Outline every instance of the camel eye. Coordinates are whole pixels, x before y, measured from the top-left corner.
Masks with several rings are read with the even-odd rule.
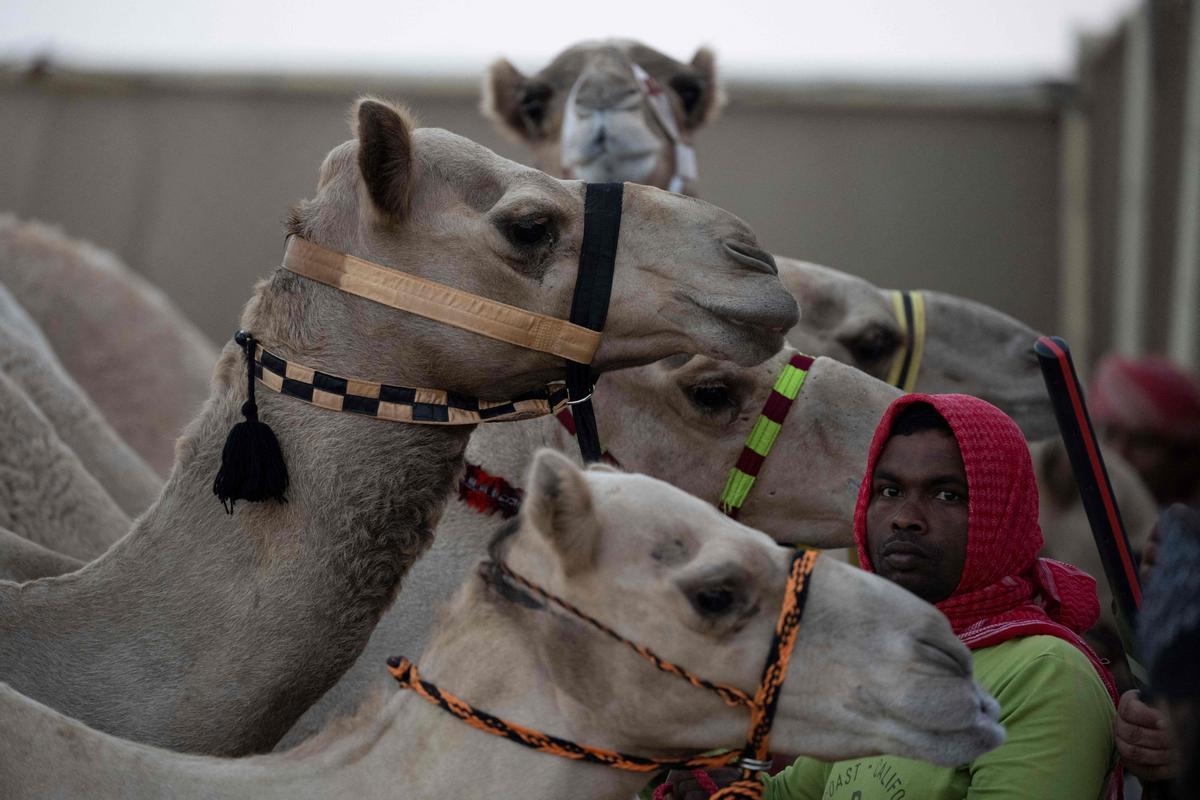
[[[693,605],[703,616],[717,616],[727,612],[734,606],[735,596],[732,590],[727,587],[721,586],[702,589],[694,594],[691,599]]]
[[[892,355],[900,344],[900,339],[896,333],[886,328],[878,326],[872,326],[863,331],[845,343],[855,361],[861,364],[872,364]]]
[[[507,231],[508,238],[516,245],[526,248],[536,246],[547,242],[550,237],[550,228],[547,219],[542,218],[519,220],[510,224]]]
[[[670,86],[680,98],[685,113],[690,115],[698,106],[703,91],[699,81],[695,77],[688,75],[678,75],[671,79]]]
[[[519,109],[522,116],[535,128],[540,127],[544,120],[549,102],[553,92],[552,88],[543,84],[533,84],[525,88],[519,102]]]
[[[702,384],[692,387],[690,394],[690,399],[695,406],[705,413],[714,414],[735,408],[736,404],[727,386],[718,383],[716,384]]]

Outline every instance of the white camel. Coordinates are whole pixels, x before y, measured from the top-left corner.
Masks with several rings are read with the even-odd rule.
[[[500,58],[490,68],[484,82],[482,108],[502,132],[532,147],[535,165],[550,174],[567,174],[593,181],[627,180],[695,195],[698,187],[694,153],[691,144],[694,132],[714,118],[724,103],[716,78],[714,53],[701,47],[687,65],[635,41],[617,40],[601,42],[583,42],[562,52],[547,67],[528,77],[506,60]]]
[[[556,453],[544,452],[533,463],[520,521],[492,544],[493,558],[670,661],[702,677],[752,692],[764,664],[787,582],[791,553],[764,535],[722,516],[708,504],[650,478],[597,469],[584,473]],[[646,775],[554,757],[469,727],[411,692],[392,688],[350,725],[292,753],[233,760],[182,755],[106,736],[4,687],[0,689],[0,794],[11,800],[47,797],[132,800],[155,798],[427,798],[478,796],[604,798],[633,796]],[[969,655],[938,611],[893,584],[830,559],[817,559],[789,670],[782,686],[771,742],[781,751],[837,758],[888,752],[948,765],[964,763],[1002,741],[996,703],[972,681]],[[673,675],[656,671],[630,649],[537,598],[486,565],[471,572],[418,665],[422,678],[501,718],[589,745],[640,755],[676,758],[683,754],[741,746],[749,714]]]
[[[258,409],[279,438],[291,479],[286,502],[242,503],[231,516],[212,495],[225,436],[239,419],[247,388],[242,351],[230,343],[218,361],[210,398],[179,440],[175,465],[160,498],[104,556],[72,575],[0,587],[0,677],[19,691],[108,732],[149,743],[217,754],[241,754],[270,747],[355,658],[412,562],[424,551],[458,474],[471,427],[395,424],[328,410],[263,389]],[[405,115],[384,103],[363,100],[357,108],[358,138],[333,149],[322,166],[316,198],[295,209],[290,231],[315,244],[508,303],[565,318],[569,307],[582,234],[584,187],[513,163],[464,138],[436,129],[413,130]],[[718,208],[647,187],[627,186],[609,318],[593,365],[599,372],[693,350],[752,364],[776,352],[796,316],[795,304],[766,260],[756,260],[753,234],[741,221]],[[562,372],[562,360],[385,307],[281,269],[257,286],[241,324],[279,356],[325,373],[493,399],[525,394]]]
[[[650,475],[715,504],[778,375],[794,352],[786,349],[759,366],[743,367],[705,357],[676,357],[643,367],[612,372],[599,383],[595,396],[597,418],[604,441],[623,468]],[[851,539],[852,516],[865,456],[877,421],[899,391],[833,359],[819,358],[811,366],[779,437],[738,517],[744,524],[764,531],[778,542],[842,548]],[[419,654],[436,624],[432,609],[455,593],[467,569],[483,554],[489,539],[507,523],[504,510],[480,511],[461,498],[448,504],[430,548],[405,579],[404,589],[381,619],[359,660],[305,713],[279,745],[290,748],[352,712],[387,684],[377,665],[394,652]],[[547,447],[578,459],[574,440],[554,417],[511,426],[483,426],[471,435],[466,460],[519,491],[537,449]]]
[[[10,214],[0,214],[0,279],[39,326],[71,376],[80,384],[121,438],[162,477],[174,461],[174,443],[185,423],[195,416],[209,392],[208,382],[219,351],[161,292],[118,260],[113,254],[84,241],[70,238],[54,227],[31,221],[21,221]],[[116,495],[119,491],[93,469],[98,479]],[[125,509],[132,515],[142,512],[154,496],[139,507]],[[92,468],[85,452],[76,447],[82,459]]]

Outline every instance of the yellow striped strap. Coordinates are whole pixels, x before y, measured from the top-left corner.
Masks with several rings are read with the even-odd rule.
[[[784,367],[777,379],[765,404],[749,435],[736,464],[730,471],[726,484],[719,501],[719,507],[723,513],[735,518],[746,499],[770,451],[779,435],[785,418],[801,388],[814,359],[803,354],[794,354]]]
[[[905,392],[915,391],[925,344],[926,330],[925,305],[923,293],[919,291],[891,291],[893,309],[905,340],[903,348],[896,354],[887,377],[887,382]]]

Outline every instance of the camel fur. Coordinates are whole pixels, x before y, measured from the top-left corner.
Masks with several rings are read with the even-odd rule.
[[[0,587],[0,674],[13,688],[103,731],[161,746],[230,756],[267,749],[354,660],[407,570],[426,548],[460,469],[470,428],[395,424],[325,410],[269,391],[258,392],[259,413],[281,441],[291,479],[286,502],[241,503],[228,515],[211,491],[225,436],[238,420],[246,392],[243,354],[230,342],[217,362],[212,393],[177,445],[177,461],[158,500],[104,556],[71,575]],[[319,245],[560,318],[568,314],[582,233],[584,187],[507,161],[471,141],[437,129],[414,129],[402,111],[369,99],[357,105],[357,138],[334,149],[322,165],[316,198],[297,207],[289,228]],[[682,351],[696,351],[750,365],[777,351],[797,311],[770,264],[743,222],[708,204],[648,187],[627,186],[610,313],[593,366],[598,372],[648,362]],[[240,323],[279,356],[328,373],[405,386],[434,387],[485,398],[504,398],[533,390],[561,374],[560,360],[396,311],[280,270],[258,284]],[[532,244],[511,232],[517,222],[542,219],[550,235]]]
[[[209,392],[208,382],[219,351],[163,293],[122,263],[113,254],[84,241],[69,238],[58,229],[35,221],[22,221],[9,214],[0,214],[0,284],[4,284],[39,326],[71,376],[91,398],[118,435],[158,473],[160,482],[174,461],[174,443],[185,425],[197,412]],[[148,503],[127,512],[140,513]]]
[[[707,678],[752,691],[762,670],[783,593],[791,551],[721,515],[711,506],[650,478],[603,470],[580,471],[562,456],[547,451],[534,459],[519,525],[494,543],[493,554],[517,571],[665,657]],[[293,753],[229,760],[182,755],[135,744],[90,729],[6,687],[0,687],[0,793],[12,800],[40,797],[138,800],[170,794],[173,798],[431,798],[472,796],[605,798],[633,796],[647,777],[534,752],[467,726],[408,691],[392,689],[349,727]],[[789,673],[781,690],[771,743],[781,751],[833,759],[888,752],[949,766],[965,762],[1001,743],[997,704],[972,681],[969,654],[937,611],[896,585],[824,557],[814,571]],[[674,755],[741,746],[748,714],[672,675],[658,672],[627,648],[480,570],[471,571],[419,665],[425,679],[502,718],[592,745],[647,755]],[[716,606],[698,599],[714,592],[729,600]]]

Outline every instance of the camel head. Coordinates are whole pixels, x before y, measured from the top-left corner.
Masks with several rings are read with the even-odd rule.
[[[626,469],[651,474],[702,499],[717,502],[731,467],[735,464],[782,368],[796,351],[786,348],[758,366],[746,367],[705,357],[675,356],[650,365],[608,374],[596,389],[596,409],[607,447]],[[762,530],[779,542],[826,548],[853,546],[852,518],[866,453],[876,425],[898,390],[832,358],[816,358],[738,517],[745,525]]]
[[[564,319],[569,316],[583,233],[585,183],[559,179],[505,159],[467,139],[440,129],[416,129],[406,113],[386,103],[363,99],[356,108],[357,138],[334,149],[322,165],[316,196],[295,208],[289,230],[326,248],[539,313]],[[749,364],[764,360],[777,350],[797,314],[795,302],[780,282],[771,256],[760,249],[750,228],[738,218],[705,202],[648,187],[626,184],[608,321],[593,366],[599,371],[651,361],[678,352],[701,352]],[[281,270],[268,288],[268,296],[250,304],[247,323],[260,339],[286,342],[307,341],[317,356],[353,364],[370,363],[372,373],[485,397],[527,390],[562,375],[562,359],[423,319],[320,285],[296,285],[302,280]],[[279,295],[293,296],[290,307]]]
[[[1054,417],[1032,346],[1039,334],[1023,323],[984,304],[950,294],[926,290],[924,295],[926,326],[924,349],[914,391],[937,393],[966,393],[986,399],[1013,417],[1030,441],[1058,433]],[[853,275],[794,259],[778,258],[781,277],[801,306],[801,320],[787,335],[788,343],[806,353],[828,355],[885,381],[894,358],[905,350],[909,335],[898,321],[889,292]]]
[[[753,693],[765,662],[786,584],[793,551],[719,513],[714,507],[656,479],[595,467],[584,473],[556,452],[540,451],[526,480],[527,494],[515,534],[493,544],[493,552],[518,573],[670,661],[702,677]],[[997,705],[972,680],[969,654],[938,611],[897,585],[823,556],[814,570],[788,678],[783,685],[772,743],[775,750],[834,759],[887,752],[950,766],[973,759],[1002,741]],[[657,754],[739,747],[743,743],[749,714],[675,676],[659,672],[633,652],[576,619],[506,590],[488,593],[501,614],[514,615],[553,685],[552,692],[591,742],[633,753]]]
[[[533,148],[536,165],[550,174],[569,176],[591,181],[630,181],[688,193],[695,193],[694,173],[684,178],[690,153],[680,154],[677,142],[689,148],[694,132],[715,116],[722,102],[716,79],[713,51],[701,47],[689,63],[682,63],[635,41],[582,42],[560,53],[547,67],[528,77],[503,58],[492,65],[485,77],[482,110],[506,133]],[[673,176],[682,178],[672,186]],[[663,100],[653,100],[656,91]]]

